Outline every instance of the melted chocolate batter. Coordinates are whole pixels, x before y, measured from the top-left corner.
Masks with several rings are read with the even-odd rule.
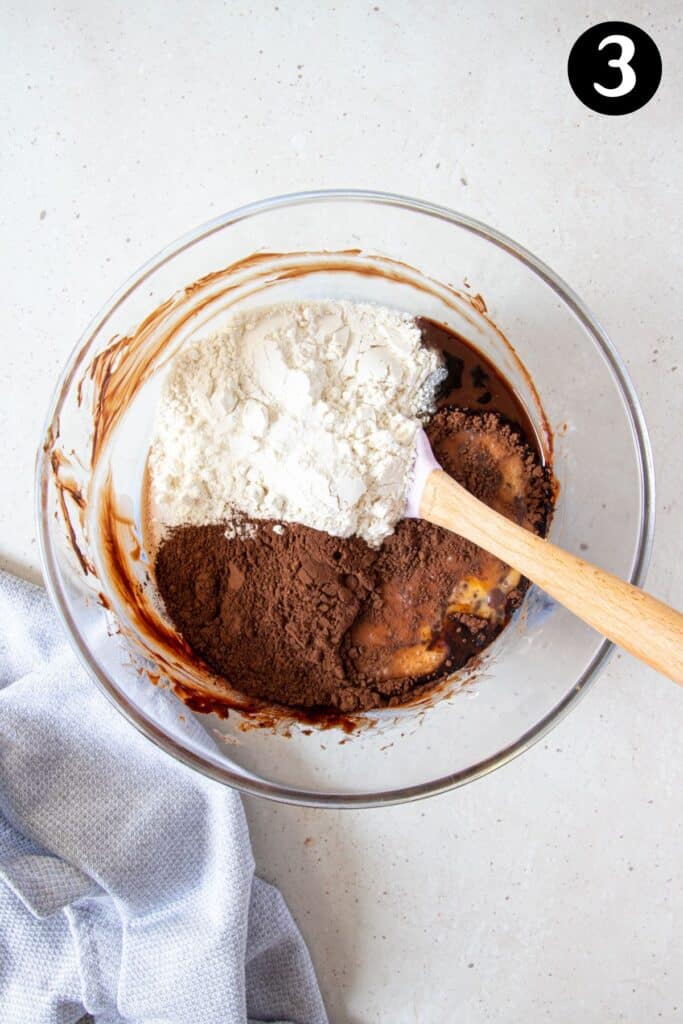
[[[285,524],[283,533],[274,532],[272,521],[255,521],[253,537],[227,540],[222,526],[185,526],[174,529],[159,546],[155,566],[157,584],[171,620],[187,642],[213,670],[250,696],[308,710],[356,711],[404,702],[467,662],[497,636],[521,600],[528,581],[489,554],[461,538],[423,521],[404,520],[377,551],[358,538],[338,539],[300,525]],[[424,341],[444,351],[449,373],[427,431],[436,455],[445,470],[485,502],[536,533],[544,534],[552,511],[552,476],[540,459],[530,421],[510,387],[492,365],[456,335],[427,319],[420,320]]]

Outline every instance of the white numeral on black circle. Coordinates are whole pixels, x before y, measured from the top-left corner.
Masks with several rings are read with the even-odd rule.
[[[621,81],[618,86],[610,88],[605,87],[598,82],[593,83],[594,89],[603,96],[613,98],[625,96],[633,90],[636,84],[636,75],[630,63],[635,53],[635,46],[632,40],[627,36],[619,34],[613,34],[605,37],[600,43],[597,49],[601,50],[606,46],[613,43],[619,45],[620,49],[619,57],[608,60],[608,66],[618,68],[621,74]]]

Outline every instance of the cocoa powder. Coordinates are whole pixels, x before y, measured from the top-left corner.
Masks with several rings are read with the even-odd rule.
[[[281,534],[273,532],[273,521],[253,522],[253,537],[228,538],[222,525],[177,527],[161,545],[156,560],[156,581],[173,624],[208,665],[248,695],[282,703],[304,707],[337,706],[333,695],[346,678],[341,648],[345,636],[376,581],[373,566],[377,554],[358,538],[342,540],[300,525],[288,525]]]
[[[473,413],[459,408],[442,408],[432,419],[427,431],[434,454],[446,472],[479,498],[502,514],[535,532],[545,535],[553,505],[553,486],[551,473],[521,434],[520,428],[506,421],[496,412]]]
[[[507,567],[462,538],[424,522],[405,519],[377,551],[358,538],[339,539],[293,523],[280,526],[270,521],[252,521],[253,536],[229,539],[221,525],[177,527],[161,542],[155,561],[156,582],[171,620],[190,645],[213,670],[247,695],[291,706],[352,711],[399,703],[469,660],[498,634],[523,595],[525,580],[504,593],[493,586],[485,616],[449,607],[452,594],[462,580],[503,578]],[[552,507],[551,475],[518,430],[496,413],[474,413],[445,406],[436,413],[427,428],[431,443],[444,469],[486,503],[535,532],[544,533]]]

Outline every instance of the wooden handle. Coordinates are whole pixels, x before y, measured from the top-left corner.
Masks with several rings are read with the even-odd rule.
[[[477,499],[444,472],[439,470],[428,475],[420,505],[420,517],[459,534],[483,548],[526,576],[576,615],[615,643],[663,674],[683,686],[683,615],[634,586],[561,549],[512,522]]]

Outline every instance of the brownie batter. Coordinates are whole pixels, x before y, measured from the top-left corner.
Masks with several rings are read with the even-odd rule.
[[[496,637],[520,602],[528,584],[519,574],[468,541],[424,521],[403,520],[377,551],[358,538],[339,539],[297,524],[252,521],[249,537],[227,538],[223,525],[178,526],[160,543],[155,562],[156,583],[172,622],[194,650],[217,673],[247,695],[285,705],[317,710],[357,711],[402,702],[464,664]],[[436,412],[426,429],[442,468],[489,505],[532,531],[544,535],[552,509],[552,477],[538,456],[528,420],[514,394],[496,370],[456,336],[430,321],[420,320],[424,339],[446,353],[449,374]]]

